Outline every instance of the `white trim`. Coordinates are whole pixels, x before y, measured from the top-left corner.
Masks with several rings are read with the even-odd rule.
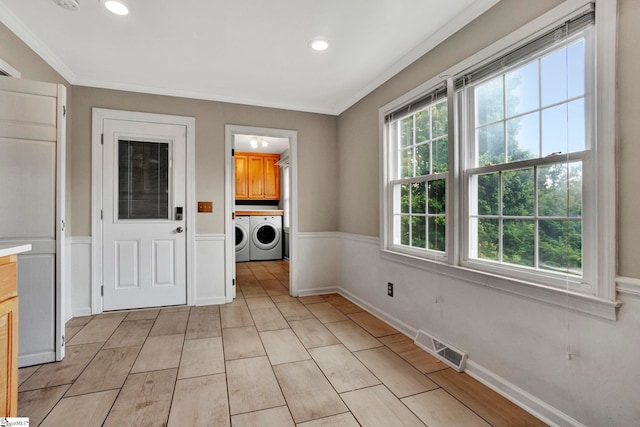
[[[191,306],[195,304],[195,230],[196,226],[195,215],[195,205],[195,118],[191,117],[98,108],[93,107],[92,112],[92,160],[91,169],[92,177],[91,202],[92,206],[91,215],[92,220],[91,227],[91,306],[92,314],[97,314],[103,311],[102,298],[100,291],[102,272],[102,230],[100,216],[102,197],[102,177],[103,173],[101,136],[103,131],[103,123],[105,119],[113,119],[182,125],[186,127],[186,165],[185,169],[186,183],[185,206],[187,207],[185,217],[186,251],[186,273],[187,305]]]
[[[70,318],[83,317],[92,315],[92,311],[91,307],[80,307],[72,310],[72,317]]]
[[[226,236],[227,235],[219,233],[221,234],[196,234],[195,239],[197,241],[224,241],[226,240]]]
[[[65,215],[66,203],[66,121],[67,99],[66,86],[57,83],[57,104],[56,165],[56,222],[55,226],[56,242],[56,290],[55,294],[56,302],[55,351],[56,361],[62,360],[65,355],[65,346],[64,342],[65,328],[64,315],[68,311],[66,297],[67,287],[65,283],[67,279],[66,262],[66,219]]]
[[[217,297],[203,298],[197,299],[196,303],[193,305],[197,306],[216,305],[222,305],[226,304],[226,297],[222,296],[223,297]]]
[[[289,139],[289,152],[291,180],[290,185],[290,232],[289,253],[290,267],[289,271],[290,285],[290,293],[293,297],[298,295],[298,273],[297,256],[298,246],[297,242],[298,236],[298,161],[297,153],[298,145],[298,134],[296,130],[292,130],[225,124],[225,201],[224,218],[226,239],[225,244],[225,274],[226,302],[231,303],[235,295],[233,284],[235,277],[235,229],[232,215],[235,209],[235,179],[233,175],[234,167],[232,152],[234,148],[234,135],[239,134],[285,138]]]
[[[299,292],[298,297],[305,297],[318,295],[322,295],[336,293],[341,293],[342,289],[338,287],[322,287],[318,288],[313,288],[301,290]]]
[[[297,237],[299,238],[297,239],[314,239],[335,238],[340,237],[341,233],[337,232],[299,232]]]
[[[0,59],[0,71],[4,72],[5,73],[10,77],[17,78],[21,78],[21,72],[16,69],[8,63],[1,58]]]
[[[616,278],[617,288],[617,292],[624,295],[628,295],[633,296],[640,297],[640,279],[635,278],[625,277],[620,276]]]

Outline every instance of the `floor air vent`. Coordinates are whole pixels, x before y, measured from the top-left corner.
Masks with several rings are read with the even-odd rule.
[[[417,335],[415,342],[421,347],[439,359],[459,372],[464,371],[467,354],[444,342],[420,330]]]

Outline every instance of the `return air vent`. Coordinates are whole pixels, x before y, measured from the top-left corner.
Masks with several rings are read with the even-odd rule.
[[[421,330],[419,330],[415,342],[419,346],[439,359],[459,372],[464,371],[467,354],[448,344],[432,336]]]
[[[79,9],[79,4],[77,0],[53,0],[57,5],[67,10],[69,10],[74,11]]]

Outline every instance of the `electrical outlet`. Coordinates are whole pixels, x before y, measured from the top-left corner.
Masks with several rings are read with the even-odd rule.
[[[393,297],[393,287],[394,287],[393,283],[389,282],[388,283],[388,287],[387,292],[388,296]]]

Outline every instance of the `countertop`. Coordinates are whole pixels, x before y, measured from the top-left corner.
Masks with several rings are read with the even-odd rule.
[[[19,245],[11,244],[7,244],[1,245],[0,243],[0,257],[10,256],[21,253],[31,251],[33,246],[30,244]]]
[[[240,211],[236,210],[235,213],[236,216],[283,216],[285,211],[281,210],[260,210],[244,211]]]

